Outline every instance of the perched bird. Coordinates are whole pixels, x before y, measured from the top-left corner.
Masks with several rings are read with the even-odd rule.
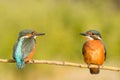
[[[18,38],[18,39],[15,45],[14,46],[13,53],[13,57],[16,62],[18,69],[22,69],[24,66],[25,62],[29,61],[33,56],[36,48],[36,37],[38,36],[45,35],[45,33],[37,33],[36,31],[30,30],[24,30],[20,32]]]
[[[105,46],[102,41],[102,38],[99,32],[95,30],[90,30],[84,33],[79,33],[82,35],[86,37],[87,39],[87,40],[84,44],[82,49],[83,57],[84,55],[84,60],[88,65],[89,68],[90,64],[98,65],[98,68],[90,68],[90,73],[93,74],[97,74],[101,71],[99,70],[100,64],[101,66],[104,62],[106,58],[106,50]]]

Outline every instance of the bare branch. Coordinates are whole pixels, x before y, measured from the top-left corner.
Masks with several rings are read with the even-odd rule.
[[[77,67],[82,68],[88,68],[88,66],[86,65],[75,63],[63,61],[57,61],[43,60],[31,60],[28,62],[25,63],[34,64],[45,64],[52,65],[65,66]],[[120,71],[120,68],[114,67],[104,66],[100,66],[100,69],[114,71]],[[15,63],[15,60],[11,59],[0,59],[0,63]],[[90,68],[98,68],[98,66],[96,65],[90,65]]]

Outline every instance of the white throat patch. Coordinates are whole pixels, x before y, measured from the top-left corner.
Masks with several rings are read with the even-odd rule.
[[[34,36],[34,39],[38,38],[36,37],[38,36]]]
[[[86,36],[87,40],[95,40],[89,36]],[[98,37],[98,40],[102,40],[98,35],[97,39]]]
[[[95,40],[89,36],[86,36],[87,40]]]

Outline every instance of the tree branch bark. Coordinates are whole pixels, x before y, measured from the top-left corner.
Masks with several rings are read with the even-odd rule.
[[[88,65],[81,64],[69,62],[63,61],[57,61],[43,60],[31,60],[28,62],[25,63],[32,64],[44,64],[53,65],[64,66],[68,66],[82,68],[88,68]],[[120,72],[120,68],[114,67],[104,66],[100,66],[100,69],[112,71],[116,71]],[[15,60],[11,59],[0,59],[0,63],[15,63]],[[98,68],[98,66],[96,65],[90,65],[89,69],[90,68]]]

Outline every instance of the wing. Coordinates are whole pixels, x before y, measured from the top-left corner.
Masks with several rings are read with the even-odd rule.
[[[34,38],[28,38],[30,39],[25,39],[23,42],[22,49],[23,55],[23,59],[28,57],[29,53],[30,54],[34,47],[34,45],[36,42]]]
[[[106,46],[104,44],[105,56],[105,61],[106,59],[107,50],[106,52]]]
[[[102,40],[102,44],[104,45],[104,53],[105,59],[103,60],[106,60],[106,55],[107,53],[106,46]]]
[[[84,43],[82,49],[82,53],[84,56],[85,51],[84,48],[86,43]]]
[[[16,42],[13,47],[13,55],[12,56],[14,60],[15,58],[15,52],[17,44],[17,42]]]

